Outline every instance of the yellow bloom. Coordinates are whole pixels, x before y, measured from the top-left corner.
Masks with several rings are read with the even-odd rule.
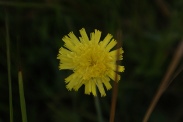
[[[117,41],[113,39],[111,34],[107,34],[103,41],[100,41],[101,33],[99,30],[96,30],[90,34],[90,40],[88,37],[86,32],[84,28],[83,27],[80,31],[81,37],[79,37],[79,39],[75,36],[73,32],[71,32],[66,36],[62,39],[65,43],[64,47],[66,48],[62,47],[59,49],[59,53],[57,57],[60,61],[59,69],[61,70],[66,69],[73,70],[73,74],[66,78],[65,81],[67,85],[68,86],[66,86],[68,90],[72,90],[73,89],[77,91],[82,85],[85,85],[85,94],[90,94],[91,92],[94,96],[98,95],[96,93],[96,86],[97,86],[101,94],[101,96],[106,96],[105,89],[104,91],[103,83],[107,90],[108,90],[112,88],[111,84],[109,82],[111,78],[115,82],[115,78],[116,72],[123,72],[124,70],[124,66],[117,65],[119,66],[118,71],[114,71],[116,70],[116,60],[122,60],[122,55],[123,51],[122,48],[119,48],[119,54],[117,57],[117,50],[110,51],[117,43]],[[120,79],[120,75],[116,75],[118,76],[118,82]]]

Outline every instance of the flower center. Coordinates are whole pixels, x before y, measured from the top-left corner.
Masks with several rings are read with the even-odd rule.
[[[75,71],[80,73],[85,81],[86,80],[87,80],[91,78],[95,78],[105,75],[107,70],[108,70],[107,66],[107,62],[108,64],[109,60],[107,60],[107,54],[104,49],[103,51],[98,45],[92,45],[92,46],[87,45],[84,49],[83,47],[82,53],[79,54],[83,54],[78,56],[77,55],[76,60],[77,64],[76,65],[77,69]]]
[[[89,67],[92,67],[97,64],[97,62],[91,55],[89,62]]]

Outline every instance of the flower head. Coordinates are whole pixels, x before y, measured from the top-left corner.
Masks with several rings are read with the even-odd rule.
[[[112,87],[110,83],[111,78],[114,82],[115,80],[116,74],[117,76],[118,82],[120,79],[120,75],[116,73],[119,72],[123,72],[124,70],[124,66],[117,65],[116,62],[118,60],[122,60],[122,55],[123,51],[122,48],[120,48],[116,50],[111,51],[111,50],[117,43],[117,41],[113,39],[111,34],[107,34],[103,41],[100,41],[101,33],[99,30],[96,30],[90,34],[90,40],[88,37],[86,32],[84,28],[83,27],[80,31],[81,37],[79,37],[79,39],[75,36],[73,32],[69,32],[68,36],[64,36],[62,40],[65,42],[65,47],[61,47],[59,50],[59,53],[57,57],[60,61],[59,69],[61,70],[66,69],[72,70],[74,74],[72,74],[65,79],[67,86],[66,86],[68,90],[72,90],[73,89],[77,91],[82,85],[85,85],[85,94],[90,94],[91,92],[94,96],[98,95],[96,93],[96,86],[98,87],[99,91],[101,94],[101,96],[106,96],[105,89],[104,91],[104,86],[105,86],[107,90],[111,89]],[[116,71],[116,66],[118,66],[118,71]],[[117,51],[119,51],[119,55],[117,55]]]

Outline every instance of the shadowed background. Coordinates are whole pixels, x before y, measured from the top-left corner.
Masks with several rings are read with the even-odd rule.
[[[0,122],[9,122],[8,84],[7,79],[6,41],[5,15],[8,14],[8,23],[10,35],[11,70],[12,76],[13,98],[14,116],[15,122],[21,122],[21,116],[18,89],[18,82],[17,78],[19,68],[22,70],[23,74],[26,105],[28,121],[33,122],[97,122],[97,117],[93,95],[84,95],[84,87],[81,87],[78,92],[73,91],[69,92],[65,86],[64,79],[72,73],[67,70],[58,71],[59,62],[56,58],[60,47],[63,46],[62,37],[72,31],[79,37],[79,30],[84,27],[88,34],[96,29],[102,30],[102,35],[101,40],[109,33],[115,36],[118,29],[121,29],[123,33],[122,42],[124,50],[124,58],[121,64],[125,66],[125,72],[121,74],[122,78],[119,85],[115,122],[141,122],[150,103],[165,73],[179,43],[182,37],[183,29],[183,1],[179,0],[174,1],[152,0],[130,1],[126,0],[94,0],[90,1],[78,0],[45,0],[21,2],[17,0],[13,2],[0,2],[0,93]],[[183,72],[180,72],[160,99],[150,118],[150,122],[179,122],[183,121],[183,81]],[[106,97],[99,97],[103,118],[105,122],[109,120],[110,109],[112,90],[109,90]],[[182,59],[181,62],[178,67],[182,66]]]

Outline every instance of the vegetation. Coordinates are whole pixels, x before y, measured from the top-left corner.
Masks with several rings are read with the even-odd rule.
[[[106,92],[107,96],[94,99],[92,95],[85,95],[83,85],[78,92],[66,90],[64,79],[73,72],[65,70],[60,71],[58,67],[59,63],[57,59],[58,50],[63,44],[62,37],[72,31],[79,37],[79,30],[84,27],[88,34],[96,29],[102,30],[102,40],[108,32],[115,36],[118,30],[122,30],[122,39],[120,41],[124,50],[124,58],[120,65],[125,66],[125,72],[121,74],[121,79],[118,84],[117,99],[115,114],[115,122],[138,122],[142,121],[146,113],[151,102],[152,102],[161,82],[166,81],[162,94],[150,116],[149,122],[178,122],[183,121],[183,96],[182,98],[183,90],[183,68],[182,49],[176,51],[181,43],[183,31],[183,0],[170,1],[156,0],[143,0],[139,1],[135,0],[94,0],[90,1],[78,0],[45,0],[23,1],[17,0],[15,1],[0,2],[0,67],[0,122],[9,122],[11,117],[10,114],[10,92],[12,91],[13,122],[22,122],[22,114],[28,122],[84,122],[109,121],[112,95],[112,89]],[[20,79],[18,80],[18,72],[21,71],[22,75],[19,75],[21,78],[20,96],[19,93]],[[101,115],[95,111],[101,111]],[[180,56],[176,55],[180,52]],[[24,114],[20,113],[24,110]],[[174,60],[174,65],[171,65]],[[26,114],[25,111],[25,104],[26,106]]]

